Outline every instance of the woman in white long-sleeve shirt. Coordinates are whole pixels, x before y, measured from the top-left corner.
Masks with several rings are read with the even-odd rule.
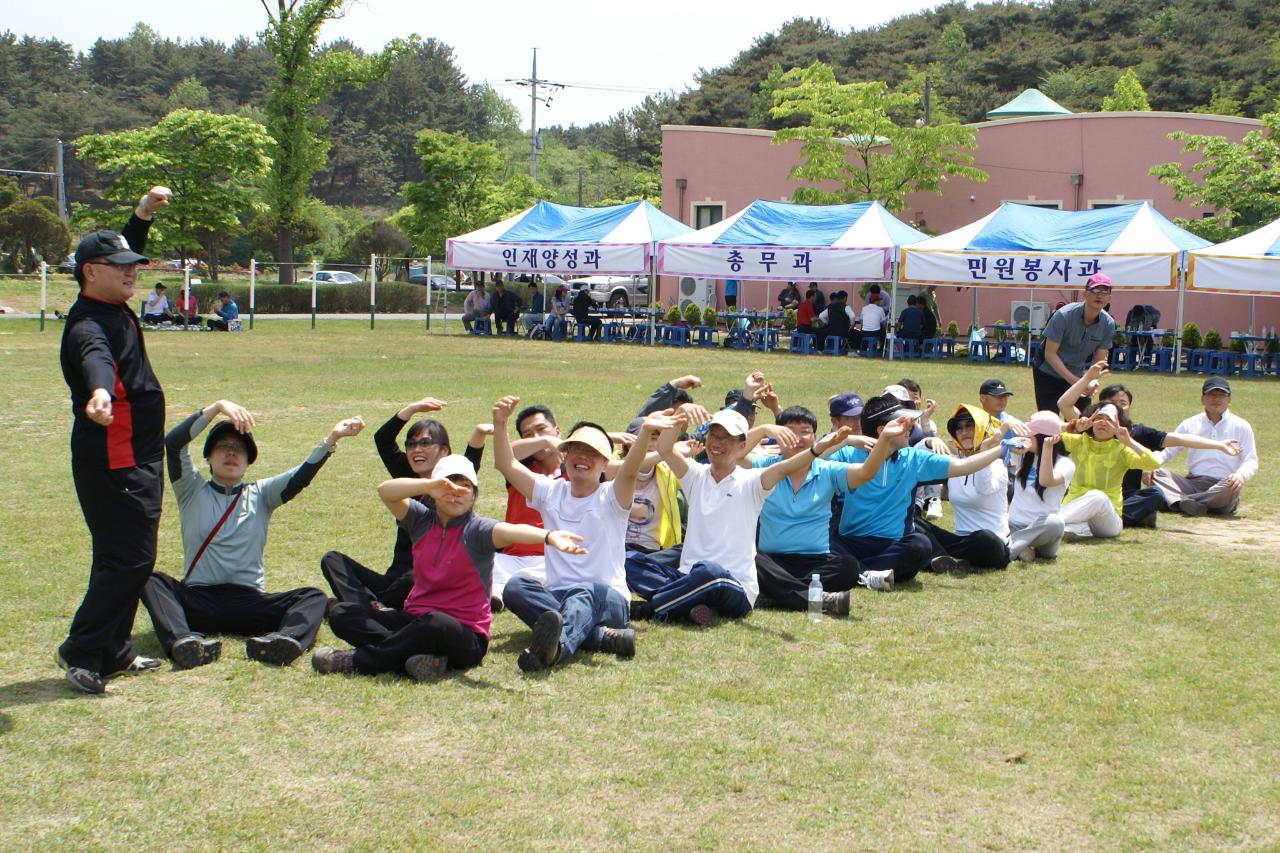
[[[970,568],[1003,569],[1009,562],[1008,538],[1007,469],[1002,460],[998,459],[973,474],[948,478],[947,489],[954,516],[954,533],[918,518],[916,523],[930,538],[934,545],[934,556],[930,566],[936,571]],[[953,446],[959,455],[968,456],[997,445],[1002,439],[999,425],[979,407],[960,405],[946,424],[953,439]]]
[[[1066,454],[1060,442],[1062,422],[1054,412],[1040,411],[1025,422],[1035,442],[1034,451],[1025,453],[1015,479],[1014,496],[1009,508],[1010,554],[1023,562],[1055,558],[1065,530],[1065,523],[1060,513],[1062,502],[1076,466]]]

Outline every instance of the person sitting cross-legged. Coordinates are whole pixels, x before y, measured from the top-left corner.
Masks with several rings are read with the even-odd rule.
[[[649,432],[659,431],[658,451],[678,479],[688,501],[688,525],[678,567],[667,566],[650,555],[632,552],[627,555],[626,578],[631,591],[646,601],[631,608],[634,616],[658,620],[683,619],[706,626],[718,615],[738,619],[749,614],[759,593],[755,543],[757,522],[765,501],[776,484],[789,475],[806,469],[809,463],[850,435],[847,429],[838,430],[808,450],[764,468],[755,469],[739,467],[748,450],[746,419],[738,412],[726,408],[713,415],[705,438],[708,465],[689,461],[675,448],[686,416],[650,415],[643,425],[636,445],[647,446]],[[783,429],[775,436],[783,448],[800,443],[793,432]]]
[[[543,543],[567,553],[583,554],[578,537],[563,531],[547,531],[529,525],[509,524],[478,516],[472,511],[478,492],[478,478],[470,461],[462,455],[447,455],[435,463],[430,478],[398,478],[383,482],[378,489],[381,499],[413,542],[413,586],[402,610],[393,610],[371,604],[340,602],[328,614],[332,631],[356,648],[349,650],[318,648],[312,658],[313,669],[322,674],[345,673],[371,674],[403,671],[417,681],[436,680],[450,670],[465,670],[480,664],[487,651],[491,624],[490,592],[493,557],[497,549],[516,543]]]
[[[906,421],[901,421],[901,428],[892,425],[881,437],[864,464],[847,464],[811,457],[808,465],[780,480],[764,504],[759,520],[759,539],[755,564],[761,592],[776,604],[787,609],[802,610],[808,607],[807,592],[811,577],[817,573],[824,589],[823,611],[837,615],[848,615],[850,604],[849,590],[858,585],[861,568],[855,556],[830,553],[829,542],[833,495],[849,493],[871,478],[889,455],[907,444]],[[817,419],[807,408],[796,406],[781,411],[776,424],[793,432],[800,441],[796,446],[783,449],[780,456],[752,456],[752,467],[765,468],[796,455],[809,456],[816,437]]]
[[[515,459],[505,426],[520,399],[508,395],[493,403],[495,465],[503,477],[541,514],[546,529],[562,528],[580,537],[585,551],[570,553],[550,551],[545,554],[546,583],[520,573],[507,581],[503,593],[504,606],[533,629],[532,641],[517,659],[521,671],[535,672],[566,661],[580,649],[611,652],[621,658],[631,658],[635,651],[635,634],[629,627],[629,596],[624,569],[625,539],[636,479],[645,456],[647,439],[643,434],[636,440],[613,481],[604,482],[614,444],[604,429],[587,421],[576,424],[559,446],[567,479],[536,474]]]
[[[254,418],[245,408],[224,399],[194,413],[169,432],[165,439],[169,475],[178,503],[186,569],[181,580],[156,571],[146,583],[143,599],[164,650],[180,669],[212,663],[221,653],[221,643],[204,635],[211,633],[250,635],[246,642],[246,657],[266,663],[287,666],[313,643],[329,603],[323,591],[308,587],[267,594],[263,558],[271,514],[306,488],[342,439],[359,433],[365,424],[359,416],[340,421],[301,464],[279,475],[245,484],[244,476],[259,454],[252,433]],[[205,481],[192,462],[188,446],[219,413],[228,417],[208,431],[203,453],[210,466],[211,480]]]

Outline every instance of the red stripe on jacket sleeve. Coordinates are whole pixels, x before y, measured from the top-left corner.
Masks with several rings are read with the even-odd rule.
[[[115,380],[112,392],[112,423],[106,427],[106,445],[109,470],[114,470],[132,467],[136,465],[132,441],[133,437],[132,409],[116,367],[115,372]]]

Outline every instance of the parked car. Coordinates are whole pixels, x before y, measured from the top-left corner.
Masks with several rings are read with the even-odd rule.
[[[55,266],[56,271],[60,273],[73,274],[75,269],[76,261],[74,252],[67,256],[65,260]]]
[[[182,261],[179,257],[165,260],[164,265],[165,269],[171,271],[181,271],[183,267]],[[193,270],[202,267],[203,263],[197,259],[189,257],[186,261],[186,267]]]
[[[314,278],[316,284],[359,284],[363,281],[358,275],[345,271],[320,270],[315,273]],[[312,284],[313,277],[309,276],[297,281],[298,284]]]
[[[617,276],[597,275],[567,281],[568,286],[575,290],[586,286],[589,290],[589,295],[595,302],[603,304],[610,308],[625,308],[635,305],[647,303],[648,283],[646,278],[639,276]]]
[[[461,277],[461,284],[457,283],[453,275],[433,274],[430,277],[432,289],[442,289],[440,288],[459,290],[472,288],[471,277],[464,272]],[[416,263],[409,266],[408,283],[426,286],[428,280],[425,269],[425,265]]]

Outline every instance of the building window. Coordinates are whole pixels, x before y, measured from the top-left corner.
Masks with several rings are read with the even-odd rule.
[[[1062,201],[1051,201],[1031,199],[1032,200],[1007,199],[1003,201],[1015,203],[1026,206],[1057,210],[1062,209]]]
[[[700,229],[708,227],[721,221],[724,217],[724,203],[720,202],[713,203],[693,203],[693,228]]]
[[[1104,209],[1125,206],[1140,203],[1143,199],[1133,199],[1129,200],[1089,201],[1089,209]]]

